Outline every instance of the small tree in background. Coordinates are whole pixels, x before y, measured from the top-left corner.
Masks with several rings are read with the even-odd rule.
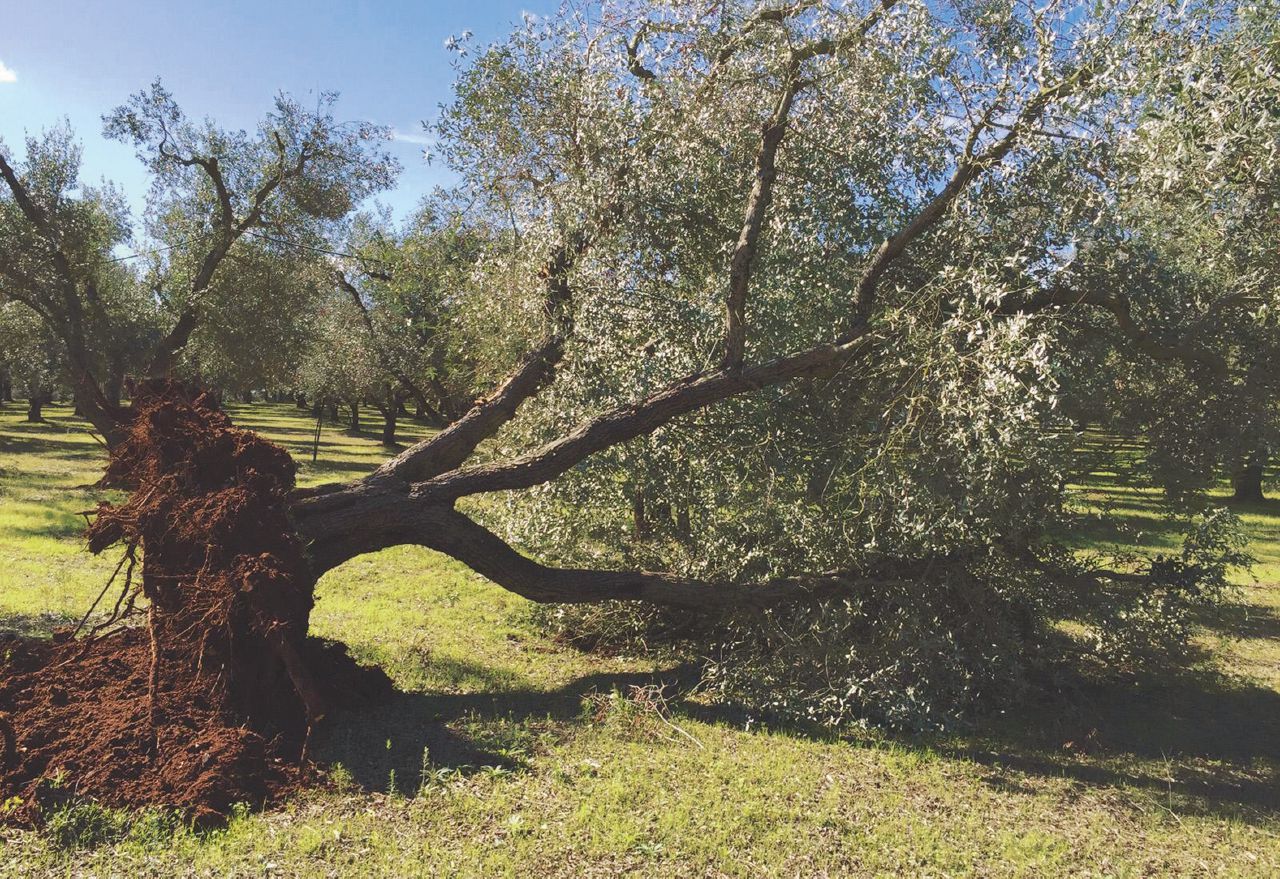
[[[230,254],[248,240],[278,238],[302,246],[317,243],[365,197],[389,185],[398,167],[378,146],[388,133],[372,125],[338,123],[331,114],[334,96],[325,95],[314,112],[281,95],[256,132],[231,131],[189,120],[159,82],[105,117],[105,134],[136,146],[153,179],[150,215],[157,221],[152,236],[161,244],[146,301],[157,313],[147,313],[142,325],[158,327],[159,333],[124,334],[119,321],[98,307],[111,248],[128,237],[117,216],[101,210],[103,199],[78,184],[79,148],[64,127],[27,140],[25,158],[20,162],[0,143],[0,207],[1,295],[34,309],[62,346],[77,407],[112,444],[129,416],[112,398],[109,364],[104,372],[102,342],[122,338],[144,362],[138,376],[173,375],[193,335],[210,314],[217,275]]]

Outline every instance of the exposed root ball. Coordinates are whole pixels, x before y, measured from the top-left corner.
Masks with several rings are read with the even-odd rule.
[[[159,805],[180,808],[199,821],[218,817],[237,802],[263,805],[305,780],[304,744],[311,725],[337,704],[386,694],[391,684],[380,672],[358,669],[342,650],[306,637],[314,583],[287,514],[287,495],[293,485],[295,465],[285,450],[248,431],[237,429],[208,399],[161,383],[140,390],[128,439],[113,451],[105,482],[132,491],[123,506],[101,505],[87,536],[95,553],[124,540],[142,546],[142,592],[149,605],[146,626],[129,626],[95,640],[16,641],[0,657],[0,708],[12,726],[17,748],[0,769],[0,795],[23,800],[4,815],[9,821],[35,822],[51,801],[79,795],[117,806]]]

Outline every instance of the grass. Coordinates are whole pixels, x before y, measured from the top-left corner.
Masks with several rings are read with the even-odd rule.
[[[51,833],[0,831],[0,875],[308,876],[509,875],[581,876],[938,875],[1015,876],[1278,875],[1280,865],[1280,502],[1244,512],[1261,564],[1242,584],[1242,604],[1204,628],[1212,660],[1139,690],[1092,691],[1066,705],[1037,705],[964,736],[893,738],[875,734],[835,738],[764,728],[750,718],[676,694],[665,704],[653,682],[680,683],[689,670],[662,660],[589,656],[549,643],[528,622],[529,605],[446,558],[402,547],[350,562],[321,580],[313,627],[388,669],[404,692],[392,705],[334,722],[316,744],[321,756],[338,765],[331,784],[269,813],[239,813],[224,830],[199,835],[151,815],[130,824],[91,808]],[[107,495],[88,486],[99,473],[102,452],[65,409],[52,407],[48,425],[26,425],[13,407],[0,412],[0,626],[38,632],[82,612],[115,564],[82,551],[79,513]],[[231,407],[233,418],[282,442],[302,460],[304,485],[359,475],[384,456],[375,439],[325,430],[316,466],[308,458],[313,423],[288,406]],[[1114,504],[1126,528],[1091,531],[1089,542],[1173,547],[1176,537],[1145,495],[1117,476],[1101,473],[1086,482],[1088,503]]]

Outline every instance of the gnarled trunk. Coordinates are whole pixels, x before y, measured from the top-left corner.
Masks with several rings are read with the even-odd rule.
[[[113,361],[109,367],[103,385],[103,394],[108,405],[115,408],[120,408],[125,380],[125,367],[117,361]]]
[[[1265,467],[1269,457],[1269,449],[1258,449],[1233,476],[1233,501],[1240,503],[1256,503],[1264,501],[1263,482]]]
[[[31,392],[28,401],[28,407],[26,421],[30,423],[41,423],[45,421],[42,412],[44,406],[52,401],[52,395],[46,391],[40,390]]]
[[[397,420],[399,405],[398,402],[391,405],[382,407],[381,413],[383,418],[382,445],[389,447],[396,447]]]

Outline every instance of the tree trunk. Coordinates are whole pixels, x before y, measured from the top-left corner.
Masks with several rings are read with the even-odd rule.
[[[687,505],[682,504],[678,509],[675,526],[677,537],[683,541],[691,540],[692,534],[690,511]]]
[[[298,409],[302,409],[304,410],[308,408],[307,399],[305,394],[297,394],[294,398],[295,405]]]
[[[646,512],[645,495],[642,487],[636,486],[633,488],[632,501],[633,529],[633,538],[639,541],[646,539],[651,536],[650,524]]]
[[[35,391],[31,393],[28,402],[28,409],[26,421],[30,423],[41,423],[45,420],[42,414],[42,408],[48,401],[49,395],[42,391]]]
[[[7,371],[0,370],[0,404],[14,402],[12,391],[12,381]]]
[[[125,372],[124,366],[116,360],[112,360],[109,365],[103,386],[103,394],[110,407],[119,408],[121,403]]]
[[[241,393],[241,402],[245,404],[251,404],[253,401],[253,395],[251,390],[246,390]]]
[[[382,445],[390,447],[394,447],[396,443],[397,421],[399,403],[393,403],[390,405],[382,407],[381,413],[384,420],[382,436]]]
[[[1269,456],[1269,451],[1264,449],[1255,452],[1233,477],[1233,484],[1234,490],[1233,501],[1239,503],[1257,503],[1265,500],[1262,486],[1265,466]]]
[[[361,428],[360,419],[359,405],[358,401],[351,401],[349,404],[350,409],[349,430],[352,434],[358,434]]]

